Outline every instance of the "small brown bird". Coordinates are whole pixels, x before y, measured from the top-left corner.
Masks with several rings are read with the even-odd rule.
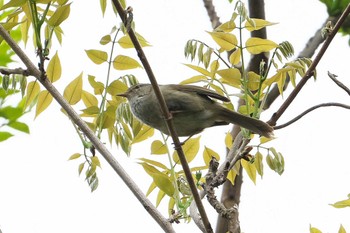
[[[209,127],[221,125],[234,124],[238,125],[260,135],[267,137],[273,136],[273,128],[266,123],[260,120],[246,116],[228,109],[222,106],[212,99],[220,100],[228,103],[229,99],[210,90],[205,88],[191,85],[182,85],[170,84],[168,85],[159,85],[170,113],[172,114],[174,125],[178,136],[191,136],[196,134]],[[128,89],[125,93],[116,95],[128,98],[128,100],[133,114],[144,123],[159,130],[165,134],[169,134],[164,118],[151,84],[138,84]]]

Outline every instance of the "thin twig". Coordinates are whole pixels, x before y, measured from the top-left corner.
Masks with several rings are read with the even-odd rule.
[[[27,76],[29,75],[28,71],[21,68],[16,68],[12,69],[3,67],[0,67],[0,73],[5,74],[3,75],[17,74]]]
[[[173,233],[174,231],[171,224],[162,215],[152,203],[148,199],[137,185],[118,162],[115,158],[105,146],[97,137],[94,133],[80,117],[52,84],[47,78],[42,78],[42,74],[18,45],[10,36],[0,23],[0,35],[7,43],[16,54],[26,66],[28,71],[28,75],[33,76],[38,79],[41,84],[48,90],[53,97],[60,105],[66,112],[70,118],[84,133],[99,152],[102,155],[124,182],[137,198],[144,207],[161,227],[165,232],[169,232]]]
[[[339,103],[329,102],[331,103],[324,103],[317,105],[314,106],[306,110],[291,120],[285,123],[274,127],[275,130],[281,129],[286,127],[294,123],[300,119],[304,116],[312,111],[322,107],[330,107],[332,106],[339,107],[347,109],[350,109],[350,106],[348,105],[343,104]]]
[[[334,37],[339,30],[341,26],[346,19],[350,12],[350,4],[348,4],[348,5],[337,22],[333,29],[328,36],[321,48],[319,52],[316,56],[309,68],[302,79],[301,80],[293,90],[286,100],[280,107],[272,116],[270,120],[268,122],[270,125],[275,126],[277,121],[282,115],[298,94],[309,79],[312,77],[315,70],[318,64],[328,48]]]
[[[151,83],[156,96],[159,102],[162,111],[170,134],[172,138],[180,160],[183,169],[194,199],[201,217],[207,233],[212,233],[213,231],[197,189],[184,153],[181,146],[181,143],[178,137],[172,120],[172,116],[169,111],[163,96],[160,90],[154,74],[149,63],[137,38],[132,28],[131,28],[128,33],[131,40],[137,52],[139,58],[142,63]],[[127,17],[126,13],[118,0],[112,0],[113,3],[125,26],[128,24]]]
[[[346,92],[347,92],[348,95],[350,95],[350,89],[347,87],[341,82],[335,77],[337,77],[336,75],[331,73],[328,70],[328,75],[336,84],[337,85],[341,88]]]

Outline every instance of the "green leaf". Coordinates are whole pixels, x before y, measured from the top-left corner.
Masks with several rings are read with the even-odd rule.
[[[7,125],[10,127],[14,129],[18,130],[22,132],[30,134],[29,133],[29,128],[27,124],[21,122],[15,121],[11,122]]]
[[[100,161],[99,160],[97,156],[93,156],[92,155],[91,160],[92,165],[98,167],[96,166],[101,167]]]
[[[263,52],[268,52],[273,49],[278,47],[278,44],[270,40],[258,38],[256,37],[250,37],[246,42],[246,48],[249,53],[254,54],[259,54]]]
[[[117,55],[113,61],[113,67],[117,70],[125,70],[137,68],[142,67],[136,60],[130,57],[122,55]]]
[[[200,142],[200,137],[196,137],[198,138],[192,138],[188,139],[184,145],[182,147],[183,150],[187,161],[187,163],[189,163],[194,159],[197,154],[199,150]],[[180,163],[180,162],[177,151],[174,151],[173,156],[173,161],[176,163]]]
[[[51,103],[53,99],[52,95],[46,90],[44,90],[40,92],[38,96],[38,101],[36,107],[36,109],[35,118],[47,108]]]
[[[224,50],[229,51],[233,49],[237,46],[238,42],[236,36],[232,34],[223,32],[208,32],[212,37],[215,42]]]
[[[100,39],[100,43],[101,45],[105,45],[111,42],[111,36],[110,35],[106,35],[104,36]]]
[[[67,100],[69,104],[73,105],[77,103],[81,100],[82,92],[82,73],[70,83],[68,85],[65,89],[64,92],[63,97]]]
[[[78,170],[78,171],[79,176],[84,168],[85,163],[84,162],[80,164],[79,163]]]
[[[104,51],[99,50],[95,50],[91,49],[93,50],[85,50],[85,51],[87,55],[90,59],[93,62],[98,65],[103,63],[107,61],[108,57],[108,54]]]
[[[70,4],[65,5],[61,6],[59,6],[47,22],[49,26],[55,27],[59,26],[63,21],[67,19],[70,13]]]
[[[102,15],[106,14],[105,13],[106,8],[107,4],[107,1],[105,0],[100,0],[100,8],[101,6]]]
[[[152,176],[154,182],[160,190],[161,190],[169,196],[172,197],[174,193],[175,190],[173,185],[169,177],[164,174],[160,173],[154,173]]]
[[[163,143],[163,142],[159,140],[156,140],[152,142],[151,147],[151,154],[155,154],[158,155],[162,154],[166,154],[168,151],[167,145]]]
[[[190,68],[200,73],[201,74],[205,75],[206,76],[211,77],[211,73],[205,69],[201,67],[190,64],[183,64]]]
[[[218,161],[220,161],[220,157],[218,153],[211,149],[205,146],[204,148],[203,155],[203,159],[206,165],[209,166],[209,164],[213,157]]]
[[[95,76],[89,75],[88,76],[88,80],[92,88],[93,86],[94,90],[94,94],[97,95],[101,95],[103,93],[104,89],[104,84],[101,82],[95,81]]]
[[[3,10],[10,7],[19,7],[25,4],[26,2],[26,0],[12,0],[10,1],[1,7],[0,10]]]
[[[48,79],[53,83],[54,82],[58,80],[61,76],[61,71],[62,73],[60,59],[59,59],[57,51],[54,56],[51,59],[49,63],[46,71]]]
[[[81,157],[81,154],[79,153],[74,153],[74,154],[70,156],[68,160],[72,160],[77,159]]]
[[[0,132],[0,142],[4,141],[13,136],[14,135],[8,132]]]
[[[217,73],[218,74],[222,77],[223,81],[223,82],[235,87],[239,88],[241,84],[241,72],[236,68],[230,68],[228,69],[218,70]]]
[[[8,120],[9,121],[14,121],[16,120],[23,115],[23,111],[21,107],[17,107],[8,106],[1,108],[0,109],[0,117],[2,117]]]

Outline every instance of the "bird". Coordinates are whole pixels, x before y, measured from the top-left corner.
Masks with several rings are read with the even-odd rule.
[[[230,102],[228,98],[206,88],[192,85],[168,84],[166,85],[158,85],[161,91],[168,109],[172,116],[173,122],[178,136],[192,136],[201,132],[206,128],[222,125],[234,124],[249,130],[252,132],[269,138],[273,136],[273,128],[269,125],[261,120],[244,115],[228,109],[214,100],[219,100],[225,102]],[[127,98],[132,112],[139,120],[145,124],[157,129],[163,133],[169,135],[168,127],[167,126],[159,104],[151,84],[136,84],[128,89],[125,93],[117,94],[118,96]]]

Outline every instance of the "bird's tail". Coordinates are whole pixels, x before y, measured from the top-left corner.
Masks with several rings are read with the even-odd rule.
[[[230,110],[223,107],[220,115],[224,119],[221,119],[225,121],[233,124],[238,125],[251,131],[255,133],[269,138],[274,136],[273,135],[273,129],[271,126],[264,122],[260,120],[246,116],[236,112],[234,112]]]

